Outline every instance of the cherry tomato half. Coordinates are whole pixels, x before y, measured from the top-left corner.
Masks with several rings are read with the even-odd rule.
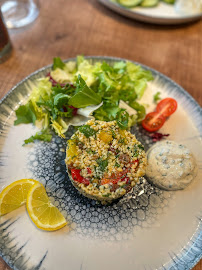
[[[160,114],[156,112],[150,112],[152,113],[148,113],[145,118],[142,122],[142,124],[143,128],[150,132],[153,132],[158,130],[162,127],[165,122],[166,119]]]
[[[177,101],[175,99],[171,98],[166,98],[162,100],[157,104],[156,111],[157,112],[164,116],[164,117],[168,117],[176,111],[177,107]]]

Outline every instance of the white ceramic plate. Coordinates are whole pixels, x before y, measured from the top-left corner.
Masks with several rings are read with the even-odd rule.
[[[99,3],[100,2],[109,8],[127,17],[137,20],[149,23],[162,24],[168,25],[175,24],[179,24],[186,23],[198,20],[202,17],[202,13],[199,13],[187,15],[181,14],[175,10],[175,9],[174,5],[170,5],[162,2],[160,2],[158,6],[150,8],[134,7],[136,8],[125,8],[114,1],[110,0],[99,0]]]
[[[45,75],[51,70],[50,66],[33,73],[13,88],[0,104],[0,189],[16,180],[24,178],[34,178],[43,183],[52,201],[62,212],[69,221],[69,225],[56,232],[45,232],[36,228],[29,218],[24,206],[19,209],[0,218],[0,254],[13,269],[20,270],[35,270],[39,269],[48,270],[96,270],[126,270],[152,270],[156,269],[161,270],[190,269],[200,260],[202,253],[202,198],[201,194],[202,186],[202,159],[201,155],[202,115],[201,109],[191,96],[178,85],[162,74],[145,66],[142,67],[152,71],[155,78],[154,81],[150,82],[143,98],[143,102],[150,104],[149,111],[155,107],[152,103],[153,94],[160,90],[162,98],[168,96],[174,97],[178,101],[179,107],[177,111],[166,123],[161,131],[170,134],[169,139],[185,144],[195,155],[199,168],[198,175],[188,188],[182,191],[172,192],[163,191],[149,184],[143,179],[133,192],[111,206],[101,206],[79,194],[68,178],[64,162],[66,141],[57,137],[50,143],[41,142],[23,147],[23,140],[35,132],[35,128],[30,125],[13,126],[15,115],[14,111],[22,102],[26,101],[28,94],[25,85],[28,79],[32,81]],[[147,149],[152,143],[146,132],[134,126],[132,130]],[[94,61],[105,61],[113,63],[121,59],[105,57],[89,57]],[[72,134],[70,129],[68,137]]]

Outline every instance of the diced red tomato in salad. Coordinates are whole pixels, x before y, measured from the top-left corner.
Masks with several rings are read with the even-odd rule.
[[[89,185],[90,183],[90,181],[89,180],[84,178],[80,175],[80,171],[82,170],[79,169],[71,169],[71,173],[73,180],[77,182],[82,183],[85,185]]]
[[[123,171],[119,172],[117,171],[116,173],[112,173],[111,176],[107,175],[107,173],[101,181],[101,185],[108,184],[116,184],[120,181],[122,182],[126,180],[126,183],[129,183],[130,179],[130,178],[126,176],[129,170],[130,169],[124,169]]]
[[[132,161],[132,164],[137,164],[138,167],[139,163],[139,160],[137,159],[134,161]]]
[[[129,177],[125,177],[121,179],[122,182],[126,181],[126,185],[127,184],[130,182],[130,178]]]
[[[122,178],[103,178],[101,181],[101,185],[110,184],[117,184],[120,180],[122,182],[126,181],[126,183],[129,183],[130,179],[129,177],[124,177]]]
[[[116,186],[119,181],[123,182],[126,181],[126,185],[130,183],[130,178],[126,176],[127,174],[130,170],[130,168],[125,168],[120,172],[118,171],[111,174],[110,177],[106,172],[104,175],[103,179],[101,179],[100,185],[111,184]],[[70,171],[71,169],[71,174],[74,181],[81,183],[82,183],[85,185],[89,185],[90,183],[90,181],[81,176],[80,172],[82,171],[73,167],[69,166]],[[137,164],[137,166],[139,165],[139,161],[138,159],[129,163],[132,165],[133,164]],[[87,173],[90,174],[93,172],[91,170],[88,166],[87,168]]]
[[[101,185],[110,184],[117,184],[120,179],[119,178],[113,179],[115,178],[103,178],[101,181]]]
[[[92,172],[90,168],[88,166],[87,169],[88,174],[91,174]]]

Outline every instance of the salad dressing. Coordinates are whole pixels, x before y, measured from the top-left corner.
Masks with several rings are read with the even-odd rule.
[[[167,140],[162,142],[157,143],[152,147],[148,150],[147,155],[148,165],[146,171],[146,175],[149,181],[161,188],[168,190],[176,190],[183,189],[188,186],[197,174],[197,165],[195,159],[193,155],[187,147],[181,144],[175,143],[177,142]]]

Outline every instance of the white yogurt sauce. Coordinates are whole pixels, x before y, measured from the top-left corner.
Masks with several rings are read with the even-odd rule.
[[[148,165],[146,170],[146,174],[148,181],[161,188],[168,190],[176,190],[183,189],[188,186],[197,174],[197,165],[195,159],[193,155],[187,147],[181,144],[171,141],[165,140],[167,141],[158,142],[148,150],[147,155]]]

